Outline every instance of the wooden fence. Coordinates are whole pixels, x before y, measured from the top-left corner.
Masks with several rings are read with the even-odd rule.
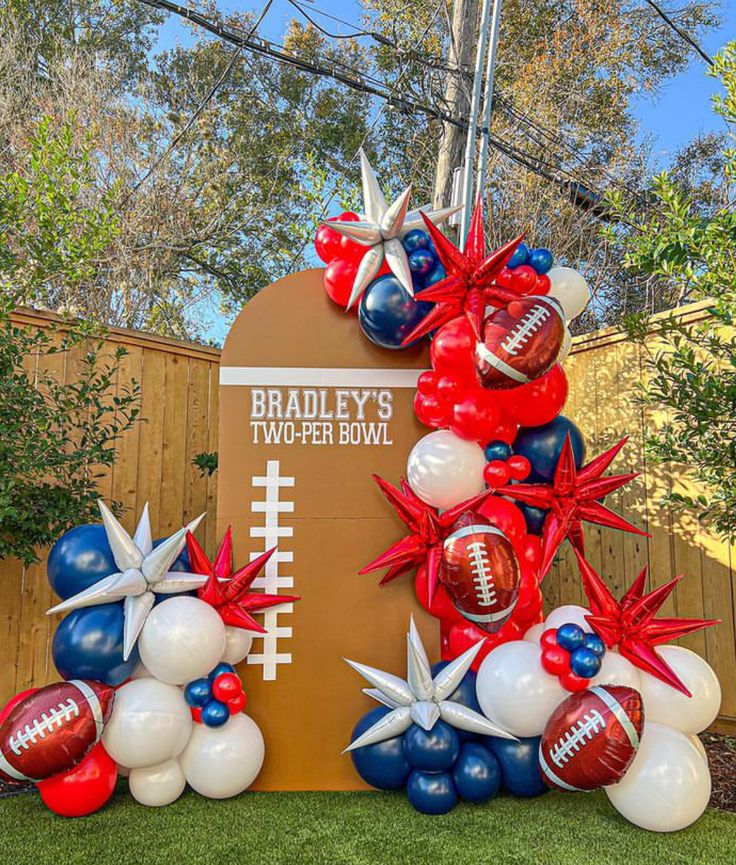
[[[613,328],[576,338],[567,366],[571,394],[565,411],[582,429],[592,456],[629,434],[631,439],[611,470],[641,472],[634,482],[608,498],[608,505],[651,534],[650,538],[586,527],[588,558],[617,594],[625,591],[642,567],[649,564],[651,585],[659,585],[680,572],[686,576],[664,609],[665,614],[723,619],[722,625],[681,641],[705,657],[716,670],[724,690],[720,728],[736,731],[736,643],[734,639],[734,585],[733,550],[699,528],[691,518],[673,515],[659,504],[663,492],[683,480],[646,461],[643,448],[644,433],[662,419],[637,405],[633,394],[643,371],[642,349]],[[129,350],[119,374],[120,387],[134,378],[141,384],[143,420],[119,444],[116,464],[101,484],[101,495],[123,501],[129,508],[122,521],[130,530],[143,504],[148,500],[155,536],[165,535],[204,510],[209,514],[199,533],[210,552],[215,540],[216,477],[203,479],[190,462],[195,453],[217,450],[217,380],[219,353],[216,349],[115,329],[109,340]],[[0,702],[21,689],[57,679],[49,657],[50,641],[58,620],[45,614],[53,599],[42,562],[27,569],[14,562],[0,562]],[[548,605],[584,602],[573,556],[566,549],[544,585]],[[18,322],[44,327],[52,317],[41,313],[19,312]],[[686,318],[695,321],[706,315],[703,304],[683,309]],[[64,375],[73,374],[73,357],[52,361],[65,364]]]

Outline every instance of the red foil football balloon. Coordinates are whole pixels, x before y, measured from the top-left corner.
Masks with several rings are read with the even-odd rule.
[[[80,762],[101,737],[104,726],[112,710],[114,689],[95,681],[71,680],[41,688],[18,703],[0,726],[0,778],[9,782],[38,781],[68,770]]]
[[[440,578],[453,604],[463,617],[489,633],[497,632],[510,617],[518,600],[520,576],[520,568],[513,546],[506,536],[485,517],[479,513],[470,511],[464,514],[454,523],[444,543]]]
[[[540,377],[554,365],[563,343],[565,328],[565,316],[559,304],[554,298],[541,296],[529,296],[510,303],[507,308],[497,310],[487,317],[483,325],[482,341],[477,344],[475,362],[478,376],[482,386],[493,389],[510,389],[529,382]]]
[[[621,780],[636,755],[644,723],[643,703],[639,692],[627,686],[595,686],[586,690],[574,693],[560,704],[549,718],[539,747],[539,766],[541,776],[550,787],[570,791],[588,791],[613,784]]]

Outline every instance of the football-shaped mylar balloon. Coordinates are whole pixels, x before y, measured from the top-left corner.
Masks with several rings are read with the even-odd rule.
[[[638,748],[644,723],[643,701],[640,693],[632,688],[623,686],[597,686],[573,694],[557,707],[548,720],[539,748],[540,771],[546,783],[553,788],[571,791],[587,791],[617,783],[624,775],[634,759]]]
[[[508,620],[518,600],[520,573],[519,565],[513,546],[501,530],[492,525],[487,517],[471,511],[465,513],[453,524],[451,532],[444,541],[441,571],[441,580],[452,602],[461,615],[484,630],[494,634]]]
[[[563,345],[566,323],[564,314],[558,300],[543,296],[529,296],[510,303],[506,309],[497,310],[487,317],[483,326],[482,341],[477,343],[475,360],[477,373],[481,384],[485,387],[493,389],[508,389],[530,382],[547,372],[555,363]]]
[[[100,738],[113,706],[114,692],[112,688],[95,681],[70,680],[41,688],[20,701],[8,715],[0,727],[0,778],[7,781],[38,781],[68,770],[80,762]]]

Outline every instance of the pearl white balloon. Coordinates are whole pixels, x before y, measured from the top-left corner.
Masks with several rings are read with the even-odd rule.
[[[584,277],[577,271],[568,267],[559,266],[551,269],[547,274],[550,280],[551,286],[548,295],[557,299],[563,308],[568,322],[579,315],[585,308],[590,298],[590,290]]]
[[[708,760],[707,753],[705,748],[699,736],[694,734],[687,737],[693,744],[696,748],[700,754],[702,758],[707,764]]]
[[[192,731],[192,720],[190,710],[179,688],[151,678],[131,680],[116,691],[112,713],[103,733],[102,740],[105,749],[116,762],[130,769],[154,766],[175,758],[186,746]]]
[[[634,665],[621,655],[609,648],[603,657],[600,671],[591,681],[591,686],[612,685],[628,686],[641,692],[641,676],[639,671]]]
[[[154,677],[164,682],[181,685],[206,675],[216,666],[223,654],[226,645],[225,626],[216,610],[205,602],[191,596],[178,596],[167,599],[152,609],[148,616],[139,639],[139,648],[142,661]]]
[[[652,675],[642,672],[641,677],[641,691],[644,703],[646,720],[666,724],[688,735],[700,733],[712,724],[717,716],[721,702],[721,688],[716,674],[707,662],[689,649],[674,645],[657,646],[658,653],[674,671],[693,696],[688,697]]]
[[[527,630],[523,636],[523,640],[527,641],[531,643],[538,644],[542,634],[546,629],[546,624],[543,622],[532,626]]]
[[[221,658],[221,661],[235,665],[243,660],[248,654],[251,648],[253,639],[253,634],[246,630],[239,628],[228,626],[225,628],[226,642],[225,649]]]
[[[222,727],[214,728],[196,724],[189,743],[181,756],[180,761],[186,780],[195,791],[208,798],[221,799],[237,795],[249,787],[259,774],[265,755],[265,745],[259,726],[246,714],[235,714]]]
[[[490,652],[481,665],[476,678],[476,694],[481,707],[487,717],[514,735],[525,737],[541,735],[551,714],[558,704],[570,694],[561,687],[557,678],[547,674],[541,666],[539,646],[528,641],[518,640],[502,644]]]
[[[557,357],[557,363],[563,363],[569,354],[572,346],[572,335],[568,327],[565,327],[562,344]]]
[[[129,776],[129,790],[134,799],[142,805],[157,807],[168,805],[177,800],[184,790],[186,785],[185,777],[178,760],[171,760],[156,766],[132,769]]]
[[[698,749],[688,737],[671,727],[647,720],[637,754],[629,770],[618,784],[605,788],[608,798],[619,813],[633,824],[645,829],[661,832],[677,831],[690,825],[702,815],[710,799],[711,781],[709,769]]]
[[[482,492],[485,487],[483,473],[486,463],[483,449],[477,443],[461,439],[448,429],[430,433],[418,441],[410,453],[407,464],[407,481],[416,495],[428,504],[443,509],[447,509]]]
[[[564,605],[551,611],[546,620],[545,625],[545,629],[558,629],[562,624],[573,623],[578,625],[586,632],[592,632],[593,630],[585,620],[585,616],[590,614],[590,610],[584,608],[576,605]]]

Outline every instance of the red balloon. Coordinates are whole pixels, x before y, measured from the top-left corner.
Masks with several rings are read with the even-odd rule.
[[[320,225],[316,233],[314,244],[317,254],[322,261],[327,264],[337,257],[341,254],[341,235],[325,225]]]
[[[538,572],[540,566],[542,561],[542,550],[541,537],[534,535],[526,534],[520,546],[520,561],[530,569],[534,573]]]
[[[437,394],[440,399],[452,404],[462,400],[468,385],[459,377],[454,375],[447,374],[440,376],[437,380]]]
[[[512,287],[512,283],[513,271],[508,268],[509,267],[504,266],[496,277],[494,281],[497,286],[508,289]]]
[[[434,428],[438,428],[445,427],[449,421],[451,410],[446,404],[441,402],[434,396],[424,396],[420,393],[416,393],[414,399],[414,407],[415,413],[420,422],[429,427]]]
[[[558,645],[543,648],[541,655],[541,662],[546,672],[551,675],[558,676],[566,674],[570,671],[570,653]]]
[[[531,463],[527,458],[521,455],[512,455],[507,459],[506,463],[508,467],[510,476],[512,479],[521,481],[527,478],[531,471]]]
[[[328,265],[324,273],[324,286],[329,297],[336,303],[344,308],[348,303],[352,290],[353,283],[357,272],[357,263],[334,257]],[[357,312],[358,304],[356,303],[352,309]]]
[[[327,221],[334,221],[338,219],[345,222],[356,222],[360,220],[359,214],[351,211],[345,211],[338,217],[332,217]]]
[[[437,389],[438,374],[433,371],[425,371],[420,374],[417,381],[417,392],[423,396],[435,396]]]
[[[496,426],[500,416],[498,407],[490,394],[480,390],[467,393],[462,401],[454,405],[450,425],[451,430],[459,437],[485,444],[493,438]]]
[[[560,364],[555,364],[549,371],[539,378],[519,387],[513,390],[516,398],[515,412],[518,423],[523,426],[538,426],[551,422],[563,410],[568,394],[568,383],[564,370]]]
[[[239,713],[243,711],[247,703],[247,697],[244,691],[241,690],[239,694],[227,701],[227,704],[231,715]]]
[[[538,274],[536,284],[534,291],[534,294],[539,295],[547,295],[551,287],[551,282],[549,276],[546,274]]]
[[[543,650],[557,645],[557,629],[549,628],[544,631],[541,636],[539,642]]]
[[[500,529],[513,544],[518,558],[520,549],[520,545],[526,534],[526,524],[522,511],[513,503],[498,496],[491,496],[475,509],[487,518],[496,528]]]
[[[572,672],[568,672],[559,676],[559,681],[562,687],[569,691],[574,692],[585,690],[590,685],[590,679],[581,677]]]
[[[360,244],[346,236],[342,236],[340,242],[340,248],[338,256],[343,259],[358,264],[361,260],[367,251],[368,247]]]
[[[212,691],[214,698],[222,702],[227,703],[243,692],[243,687],[240,679],[236,673],[221,673],[214,681],[212,685]]]
[[[493,460],[485,466],[483,475],[487,486],[493,489],[499,489],[507,484],[510,478],[510,472],[506,462],[501,460]]]
[[[202,707],[190,707],[190,711],[192,718],[195,723],[202,723]]]
[[[37,785],[43,802],[52,812],[65,817],[80,817],[94,813],[105,805],[113,793],[117,779],[117,766],[105,750],[102,744],[98,743],[78,765],[69,771],[41,781]]]
[[[466,317],[462,316],[449,322],[439,329],[432,341],[430,355],[433,368],[442,373],[452,373],[460,376],[461,380],[477,384],[474,359],[476,339],[471,326]]]
[[[511,270],[511,285],[512,289],[520,294],[525,295],[533,294],[537,283],[537,274],[533,267],[526,265],[521,265]]]
[[[27,697],[35,693],[40,689],[37,688],[29,688],[17,694],[6,703],[0,711],[0,724],[2,724],[16,706]]]
[[[426,567],[422,566],[417,569],[415,580],[415,592],[420,605],[433,616],[441,620],[443,627],[446,623],[466,621],[462,615],[453,604],[445,588],[439,584],[430,603],[428,598],[429,592],[428,576]]]

